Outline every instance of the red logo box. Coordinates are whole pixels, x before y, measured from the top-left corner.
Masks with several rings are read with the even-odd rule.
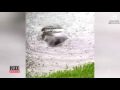
[[[19,66],[10,66],[9,74],[10,73],[20,73],[20,69]]]

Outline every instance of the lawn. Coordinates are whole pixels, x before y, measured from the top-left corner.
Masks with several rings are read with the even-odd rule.
[[[36,78],[94,78],[94,63],[89,63],[85,64],[81,66],[79,66],[73,67],[73,70],[69,70],[59,71],[52,73],[50,73],[49,75],[37,76],[33,77]]]

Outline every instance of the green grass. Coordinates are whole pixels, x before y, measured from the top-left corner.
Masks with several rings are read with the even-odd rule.
[[[36,78],[94,78],[94,63],[87,63],[89,64],[85,64],[82,66],[77,66],[72,69],[74,70],[69,70],[59,71],[52,73],[48,75],[38,76],[33,77]]]

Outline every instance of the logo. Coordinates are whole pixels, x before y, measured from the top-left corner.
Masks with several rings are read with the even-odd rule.
[[[112,18],[109,20],[109,24],[120,24],[120,20],[119,20],[117,15],[116,14],[110,17]]]
[[[20,73],[20,67],[18,66],[10,66],[9,74],[10,73]]]

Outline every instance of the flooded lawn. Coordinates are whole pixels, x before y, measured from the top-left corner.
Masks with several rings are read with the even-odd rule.
[[[27,63],[27,70],[31,72],[32,74],[35,73],[40,73],[38,74],[53,72],[66,69],[66,65],[68,68],[68,69],[72,69],[72,67],[89,62],[94,62],[94,13],[90,12],[38,12],[30,13],[32,12],[28,13],[27,12],[26,21],[26,26],[27,32],[26,30],[27,44],[27,59],[26,57]],[[43,27],[50,25],[54,25],[56,24],[62,26],[68,36],[68,39],[61,45],[63,46],[53,47],[49,47],[46,43],[45,41],[39,40],[38,42],[37,37],[39,35],[41,35],[41,32],[40,32]]]

